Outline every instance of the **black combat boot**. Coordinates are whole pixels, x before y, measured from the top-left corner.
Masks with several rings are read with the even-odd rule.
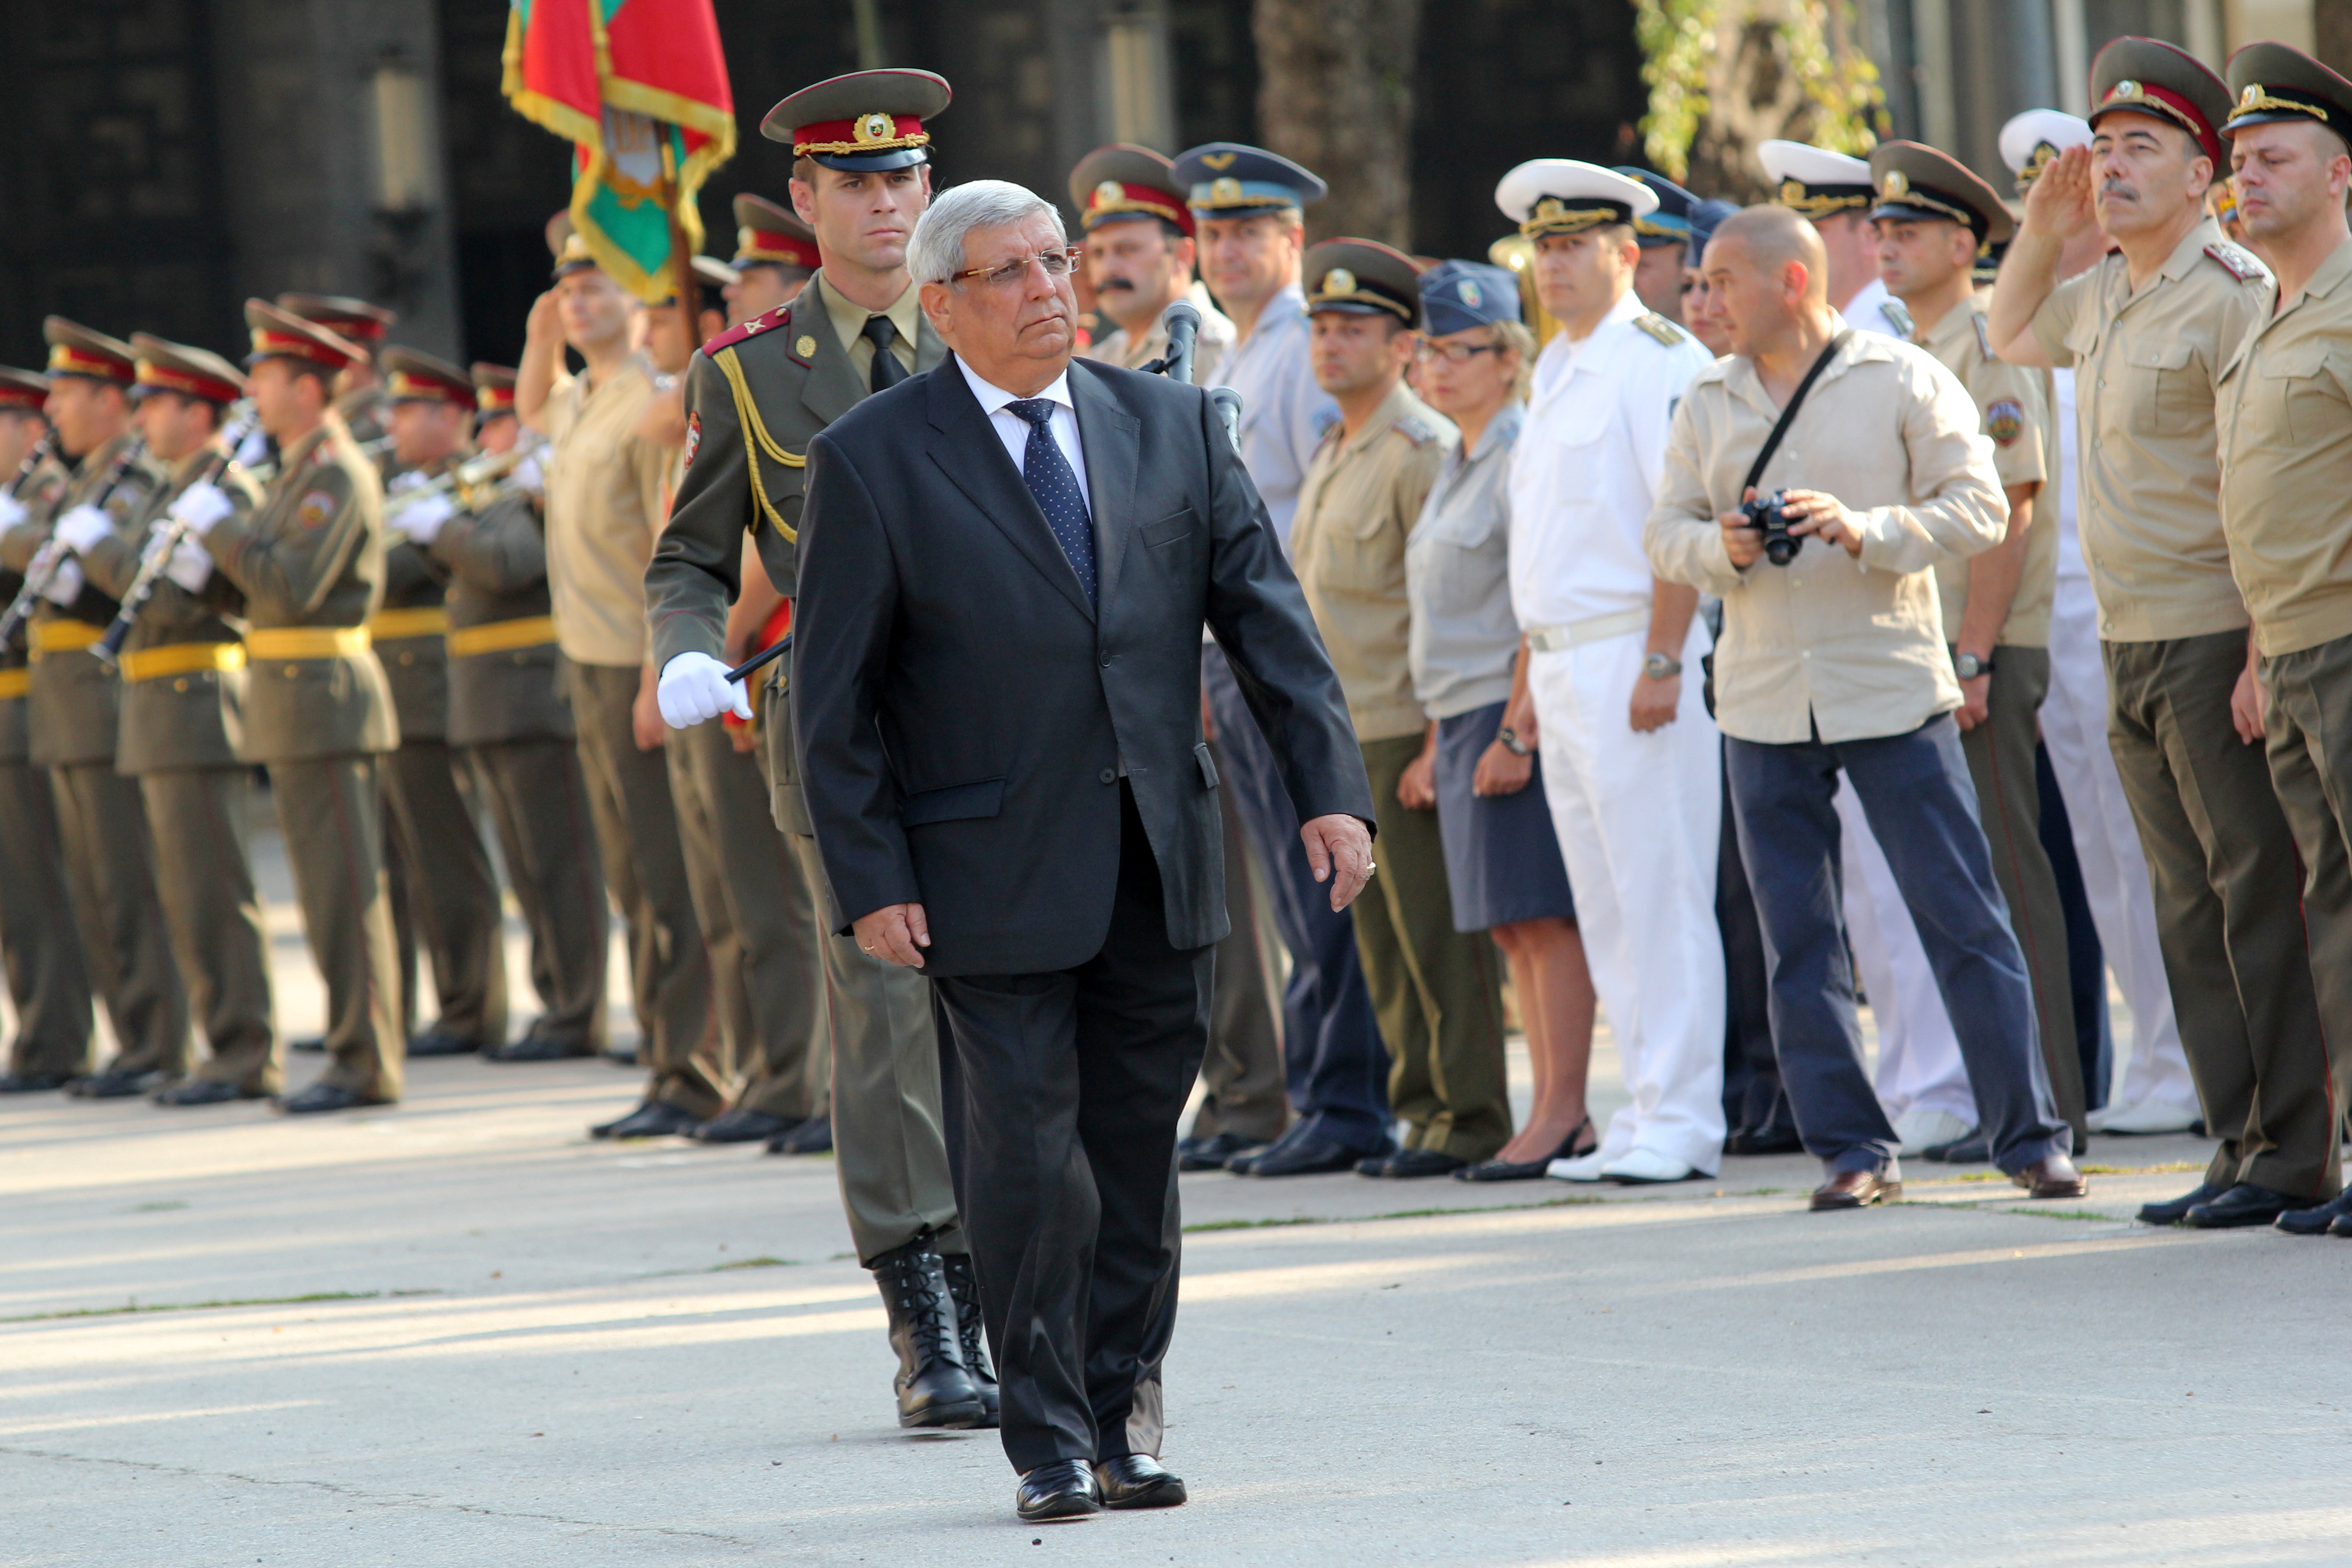
[[[945,1279],[955,1306],[962,1360],[965,1369],[980,1393],[986,1412],[979,1426],[997,1427],[1000,1418],[1000,1393],[985,1343],[976,1270],[969,1255],[960,1253],[941,1256]]]
[[[988,1409],[961,1356],[956,1310],[939,1258],[925,1237],[882,1255],[871,1267],[888,1314],[890,1342],[900,1356],[900,1369],[895,1383],[902,1427],[971,1427],[982,1423]]]

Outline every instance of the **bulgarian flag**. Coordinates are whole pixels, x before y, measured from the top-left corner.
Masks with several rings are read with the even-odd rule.
[[[607,274],[649,302],[681,293],[682,274],[704,239],[695,195],[709,173],[735,152],[736,130],[731,93],[711,0],[513,0],[503,57],[503,93],[519,112],[576,145],[576,174],[570,211],[575,227]]]

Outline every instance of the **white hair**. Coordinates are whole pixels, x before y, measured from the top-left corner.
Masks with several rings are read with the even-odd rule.
[[[1055,205],[1019,184],[997,180],[976,180],[954,187],[934,200],[918,222],[908,246],[907,262],[913,279],[917,284],[945,283],[970,265],[964,246],[971,231],[1018,224],[1042,212],[1052,219],[1058,244],[1067,245],[1066,232],[1061,214]]]

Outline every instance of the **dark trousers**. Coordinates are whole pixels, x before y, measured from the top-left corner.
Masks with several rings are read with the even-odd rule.
[[[1724,1100],[1727,1127],[1734,1131],[1775,1131],[1793,1129],[1794,1124],[1773,1047],[1769,1010],[1769,975],[1760,922],[1738,841],[1738,827],[1726,763],[1723,773],[1716,909],[1725,959],[1727,987]]]
[[[105,1070],[138,1074],[159,1072],[176,1079],[189,1069],[192,1046],[187,994],[173,955],[153,873],[152,838],[138,780],[119,774],[110,762],[55,766],[49,770],[69,888],[85,958],[97,992],[106,1005],[119,1048]]]
[[[505,1043],[508,1021],[502,908],[496,878],[457,754],[440,739],[408,740],[383,759],[386,867],[392,896],[404,1031],[415,1033],[417,1015],[416,957],[421,947],[435,982],[438,1030],[491,1047]]]
[[[257,1094],[276,1094],[282,1087],[282,1062],[276,1042],[263,912],[250,865],[247,823],[252,788],[250,769],[235,766],[161,770],[139,777],[152,836],[158,891],[174,957],[212,1053],[194,1076],[208,1081],[234,1084]]]
[[[1350,913],[1331,911],[1329,886],[1315,880],[1299,837],[1300,818],[1281,779],[1273,753],[1250,712],[1221,650],[1203,649],[1203,673],[1223,761],[1222,803],[1239,813],[1265,874],[1276,926],[1293,963],[1284,998],[1283,1037],[1288,1098],[1297,1119],[1289,1136],[1323,1136],[1367,1154],[1389,1149],[1388,1061],[1362,970]]]
[[[1228,1132],[1262,1143],[1280,1136],[1290,1119],[1285,1092],[1281,1032],[1281,957],[1264,879],[1238,810],[1221,812],[1225,868],[1226,906],[1233,931],[1216,947],[1211,1041],[1202,1075],[1204,1095],[1189,1131],[1199,1139]],[[1222,748],[1212,742],[1212,752],[1221,778],[1230,776],[1231,765]]]
[[[604,1049],[607,1036],[605,998],[609,918],[602,862],[574,742],[551,737],[483,744],[467,749],[479,791],[489,805],[506,870],[530,934],[529,971],[542,1010],[529,1033],[576,1046],[584,1054]]]
[[[2045,745],[2036,744],[2035,763],[2040,810],[2040,841],[2052,867],[2065,922],[2067,955],[2077,1058],[2088,1111],[2105,1108],[2113,1074],[2113,1041],[2106,995],[2106,967],[2063,795]]]
[[[1838,1172],[1884,1168],[1899,1147],[1864,1069],[1853,980],[1842,918],[1840,829],[1832,801],[1841,769],[1854,789],[1914,920],[1953,1024],[1995,1163],[2011,1173],[2071,1147],[2071,1129],[2058,1118],[2039,1047],[2025,963],[1999,891],[1954,721],[1942,714],[1906,734],[1852,742],[1765,744],[1727,738],[1727,753],[1742,854],[1751,879],[1771,970],[1771,1030],[1799,1131],[1808,1150]]]
[[[91,990],[68,888],[54,795],[47,770],[23,762],[0,762],[0,953],[16,1017],[16,1034],[9,1047],[6,1069],[16,1073],[72,1076],[89,1072],[93,1025]]]
[[[1103,949],[1078,967],[1058,973],[940,978],[932,984],[955,1037],[964,1121],[958,1184],[1002,1393],[1002,1439],[1013,1466],[1023,1472],[1052,1460],[1111,1458],[1134,1451],[1129,1418],[1172,1324],[1178,1260],[1174,1157],[1179,1119],[1206,1048],[1213,948],[1180,950],[1169,945],[1160,877],[1130,795],[1122,786],[1122,864]]]

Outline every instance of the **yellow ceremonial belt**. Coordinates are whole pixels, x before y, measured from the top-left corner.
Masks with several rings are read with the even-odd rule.
[[[32,658],[38,658],[43,654],[83,650],[91,647],[102,638],[106,628],[72,619],[54,618],[32,623],[28,628]]]
[[[549,616],[489,622],[447,631],[447,653],[458,658],[517,650],[551,644],[558,640],[553,616]]]
[[[300,659],[355,657],[369,651],[372,642],[369,627],[364,626],[257,628],[248,633],[244,643],[251,657],[259,659]]]
[[[22,698],[28,694],[30,683],[30,669],[22,667],[0,670],[0,700]]]
[[[445,635],[450,630],[447,609],[441,605],[415,607],[382,610],[369,617],[365,626],[374,641],[382,642]]]
[[[119,664],[122,679],[133,683],[209,670],[226,673],[243,669],[248,658],[245,645],[232,641],[165,645],[121,654]]]

